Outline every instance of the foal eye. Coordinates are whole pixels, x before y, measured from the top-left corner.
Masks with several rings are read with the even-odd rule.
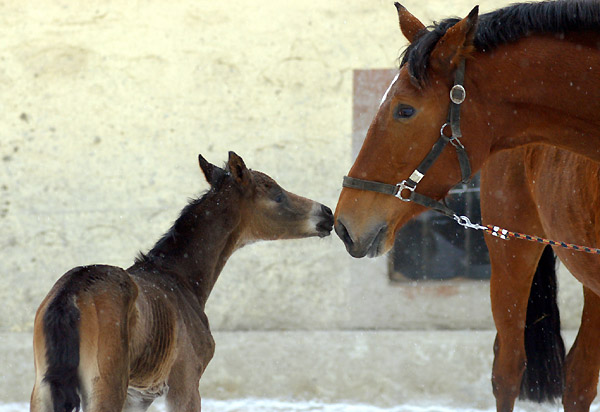
[[[414,107],[404,104],[399,104],[396,108],[394,112],[394,117],[397,119],[406,119],[411,117],[416,113],[416,109]]]
[[[274,201],[277,203],[281,203],[283,201],[284,197],[283,193],[281,192],[280,192],[275,196]]]

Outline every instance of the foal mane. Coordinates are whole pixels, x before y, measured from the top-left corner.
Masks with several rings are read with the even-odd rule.
[[[479,16],[477,29],[474,39],[474,47],[482,53],[493,49],[500,45],[512,42],[536,33],[550,33],[561,34],[569,32],[600,29],[600,3],[593,0],[559,0],[516,4],[487,13]],[[427,81],[427,69],[430,55],[435,46],[448,29],[461,20],[457,18],[448,18],[432,25],[418,34],[416,38],[400,55],[401,67],[408,63],[408,70],[421,86]]]
[[[185,207],[181,210],[180,214],[171,227],[156,243],[150,251],[146,253],[139,252],[134,262],[136,264],[150,263],[158,258],[162,258],[171,251],[177,247],[179,241],[187,234],[190,227],[196,220],[198,209],[208,196],[220,191],[223,185],[224,180],[230,174],[223,169],[216,168],[211,181],[211,188],[200,195],[198,198],[190,199]]]
[[[200,205],[208,195],[209,191],[207,191],[198,198],[190,199],[187,205],[182,210],[180,214],[171,227],[155,244],[148,252],[144,254],[140,251],[135,259],[134,263],[137,264],[149,263],[157,258],[162,257],[175,247],[176,242],[180,239],[183,234],[186,224],[195,213],[196,207]]]

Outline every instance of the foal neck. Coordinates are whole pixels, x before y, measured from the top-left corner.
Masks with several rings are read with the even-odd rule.
[[[204,306],[220,273],[231,254],[239,247],[241,215],[239,194],[233,189],[228,187],[218,191],[212,189],[199,199],[193,201],[185,207],[171,228],[148,253],[139,257],[132,268],[134,272],[142,271],[175,276],[179,285],[192,289]]]

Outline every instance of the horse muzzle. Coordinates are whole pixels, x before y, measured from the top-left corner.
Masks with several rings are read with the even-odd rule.
[[[371,258],[379,256],[384,253],[386,249],[385,246],[387,236],[388,228],[386,224],[382,224],[369,231],[365,236],[359,237],[355,236],[348,228],[341,219],[338,219],[334,225],[336,233],[343,242],[348,253],[355,258],[361,258],[367,256]]]

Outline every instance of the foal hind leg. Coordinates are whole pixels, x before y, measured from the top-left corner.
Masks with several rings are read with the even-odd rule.
[[[87,412],[113,412],[122,410],[126,399],[129,376],[128,330],[128,309],[127,304],[120,304],[107,294],[96,294],[91,297],[80,298],[81,324],[80,363],[79,372],[81,383],[83,409]]]
[[[53,409],[50,392],[48,385],[36,380],[32,393],[30,401],[30,412],[52,412]]]
[[[494,348],[495,355],[492,373],[492,383],[498,412],[509,412],[513,410],[515,401],[519,394],[521,383],[526,361],[524,334],[530,287],[540,257],[543,250],[543,245],[523,242],[488,239],[492,272],[490,284],[492,311],[497,333]]]
[[[33,345],[34,351],[35,375],[35,382],[30,401],[30,412],[51,412],[53,408],[49,385],[43,380],[47,369],[46,350],[46,346],[45,337],[43,331],[43,324],[41,323],[39,314],[45,312],[41,308],[36,315],[34,326],[34,338]]]
[[[584,304],[580,328],[576,339],[566,359],[566,384],[563,396],[563,404],[565,412],[587,412],[596,395],[600,365],[600,297],[584,286]]]

